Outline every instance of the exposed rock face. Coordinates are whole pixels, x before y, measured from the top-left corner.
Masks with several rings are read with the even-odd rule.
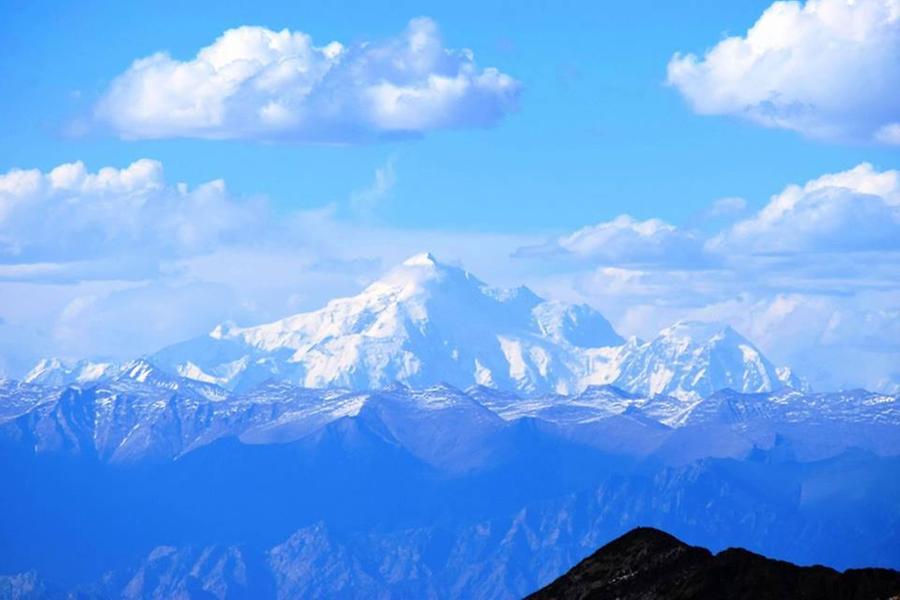
[[[884,599],[900,597],[900,572],[886,569],[851,569],[842,573],[823,566],[801,567],[787,562],[770,559],[745,550],[732,548],[714,555],[706,549],[687,545],[676,538],[654,528],[637,528],[603,547],[551,584],[528,597],[534,600],[615,600],[736,599],[757,600],[790,598],[799,599]]]

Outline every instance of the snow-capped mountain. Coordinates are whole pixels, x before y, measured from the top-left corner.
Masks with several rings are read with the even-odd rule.
[[[58,358],[46,358],[41,360],[24,376],[23,381],[27,383],[37,383],[52,386],[59,386],[96,381],[114,375],[118,370],[118,366],[111,362],[94,362],[86,360],[82,360],[70,366]]]
[[[620,388],[648,396],[667,395],[686,400],[698,400],[722,389],[731,389],[747,393],[773,391],[786,386],[800,389],[807,386],[787,368],[779,369],[772,365],[753,344],[729,326],[723,324],[691,321],[681,321],[661,331],[657,337],[646,342],[633,338],[621,346],[610,349],[603,349],[590,353],[592,361],[584,381],[593,384],[612,384]]]
[[[574,395],[549,394],[529,397],[476,384],[465,391],[443,384],[417,390],[397,383],[385,389],[360,391],[335,388],[306,389],[284,381],[268,381],[243,394],[188,378],[168,375],[144,359],[130,363],[111,379],[65,388],[0,379],[0,441],[18,440],[38,452],[60,450],[89,455],[114,462],[177,457],[228,436],[254,446],[294,442],[343,420],[356,418],[430,465],[462,471],[491,458],[509,424],[535,421],[558,429],[555,434],[607,451],[646,454],[674,444],[680,451],[666,450],[662,454],[671,457],[696,451],[742,456],[755,446],[770,447],[776,435],[790,441],[795,450],[806,458],[832,456],[853,446],[892,456],[900,451],[900,397],[859,390],[824,394],[806,393],[785,388],[777,392],[746,394],[724,389],[694,403],[671,396],[632,394],[610,385],[592,386]]]
[[[219,326],[206,336],[165,349],[151,357],[153,362],[183,375],[241,390],[270,377],[281,378],[309,387],[345,387],[353,389],[375,389],[399,382],[418,388],[444,382],[462,388],[476,384],[531,393],[574,391],[586,371],[586,348],[615,346],[623,342],[603,316],[591,308],[545,301],[523,286],[510,290],[492,288],[461,268],[439,262],[429,253],[413,256],[355,297],[332,300],[322,309],[254,327]]]
[[[333,300],[321,309],[253,327],[219,325],[207,335],[171,346],[149,357],[150,362],[170,374],[242,392],[272,378],[311,388],[339,387],[353,390],[380,389],[397,382],[419,389],[445,382],[462,389],[476,385],[532,396],[551,393],[570,394],[581,392],[591,385],[610,385],[645,396],[667,395],[690,404],[724,387],[750,393],[801,386],[789,369],[776,369],[754,345],[726,325],[682,321],[664,330],[653,341],[623,340],[600,313],[590,307],[544,300],[526,287],[504,289],[492,288],[464,269],[440,262],[429,253],[415,255],[355,296]],[[82,363],[69,367],[57,360],[43,360],[24,380],[54,385],[81,384],[114,376],[125,368],[103,363]]]
[[[178,375],[159,368],[146,359],[137,359],[121,364],[106,362],[100,363],[83,360],[72,366],[67,366],[61,359],[42,359],[22,380],[24,384],[37,384],[50,387],[87,386],[100,382],[106,382],[113,390],[126,391],[133,387],[142,388],[139,384],[148,384],[154,389],[160,388],[189,393],[197,397],[209,400],[215,400],[223,398],[226,391],[208,382]]]

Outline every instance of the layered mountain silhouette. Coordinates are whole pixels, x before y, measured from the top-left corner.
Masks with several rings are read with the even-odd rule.
[[[787,562],[775,560],[738,548],[730,548],[715,555],[705,548],[691,546],[660,530],[644,527],[633,530],[606,545],[548,586],[529,596],[529,600],[755,600],[805,599],[810,600],[883,600],[900,597],[900,572],[887,569],[851,569],[842,573],[823,566],[801,567]]]
[[[313,390],[273,381],[242,394],[163,372],[147,361],[137,361],[106,381],[61,387],[6,381],[0,388],[0,597],[52,597],[53,590],[105,597],[269,598],[320,597],[361,598],[520,598],[550,582],[602,544],[639,525],[651,525],[709,547],[739,546],[801,564],[823,563],[840,569],[873,566],[900,568],[900,479],[900,398],[865,392],[808,394],[787,390],[758,395],[723,390],[689,406],[676,398],[639,396],[610,386],[591,387],[574,396],[523,397],[480,386],[462,390],[443,385],[417,390],[398,384],[379,391]]]
[[[556,579],[594,549],[639,525],[653,526],[711,548],[740,547],[800,564],[825,564],[835,568],[900,567],[900,396],[858,390],[815,394],[793,384],[790,373],[774,368],[752,344],[725,325],[679,322],[648,342],[624,340],[591,308],[547,302],[525,288],[498,291],[461,269],[420,254],[354,297],[335,300],[322,309],[254,327],[226,326],[153,355],[122,363],[42,361],[24,381],[0,380],[0,598],[69,595],[120,598],[521,598]],[[690,577],[714,567],[720,558],[691,550],[686,557],[701,556]]]

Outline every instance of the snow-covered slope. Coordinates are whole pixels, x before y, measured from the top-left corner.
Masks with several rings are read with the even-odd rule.
[[[791,374],[790,369],[778,369],[770,363],[754,345],[730,327],[723,324],[692,321],[681,321],[661,331],[653,340],[642,342],[633,338],[619,347],[591,352],[591,365],[585,381],[592,384],[611,384],[631,392],[650,396],[667,395],[694,403],[718,390],[727,388],[749,393],[772,391],[787,386],[802,389],[803,383]]]
[[[302,388],[286,382],[269,381],[246,393],[229,392],[212,384],[162,373],[147,361],[134,361],[114,379],[62,388],[0,379],[0,445],[14,440],[38,452],[61,450],[89,455],[112,462],[176,458],[227,436],[252,445],[282,444],[300,440],[350,418],[374,431],[388,443],[403,448],[429,465],[458,473],[490,462],[510,439],[505,436],[516,423],[539,422],[550,426],[556,435],[610,452],[643,455],[655,451],[661,459],[680,461],[712,456],[744,456],[755,447],[770,448],[778,438],[786,440],[797,455],[811,460],[835,455],[853,446],[888,456],[900,453],[900,397],[861,391],[813,394],[790,390],[750,395],[724,389],[696,403],[662,395],[651,397],[628,393],[613,386],[592,386],[580,393],[567,396],[552,394],[527,398],[479,385],[463,391],[444,384],[418,390],[399,384],[377,391]]]
[[[110,362],[95,362],[84,360],[78,362],[71,366],[58,358],[47,358],[40,360],[23,378],[24,383],[33,383],[51,386],[62,386],[81,383],[87,383],[114,376],[118,371],[118,366]]]
[[[225,394],[225,390],[208,381],[179,375],[160,368],[146,359],[137,359],[121,364],[102,362],[79,361],[70,367],[56,357],[42,360],[23,378],[23,383],[50,387],[87,386],[103,381],[117,390],[126,390],[133,384],[149,384],[153,387],[185,392],[210,400],[221,399]]]
[[[444,382],[461,388],[479,384],[531,393],[574,390],[585,373],[585,348],[612,346],[623,342],[604,317],[591,308],[544,301],[525,287],[506,290],[491,288],[465,270],[438,262],[431,254],[415,255],[354,297],[333,300],[322,309],[254,327],[219,326],[207,336],[167,348],[152,357],[153,361],[182,375],[241,389],[275,376],[308,387],[338,386],[353,389],[376,389],[399,381],[416,389]]]
[[[380,389],[398,382],[417,389],[445,383],[462,389],[479,385],[529,396],[580,393],[592,385],[610,385],[647,397],[665,395],[682,403],[668,407],[672,415],[683,413],[702,398],[724,387],[750,393],[800,386],[788,369],[776,369],[755,346],[726,325],[680,321],[648,342],[632,339],[625,343],[601,314],[588,306],[546,301],[527,288],[499,289],[490,287],[464,269],[442,263],[427,253],[413,256],[354,297],[335,299],[319,310],[252,327],[220,325],[208,334],[164,349],[149,357],[150,362],[169,374],[241,392],[273,379],[311,388]],[[42,361],[25,380],[48,385],[83,384],[116,376],[130,367],[82,362],[71,367],[55,359]]]

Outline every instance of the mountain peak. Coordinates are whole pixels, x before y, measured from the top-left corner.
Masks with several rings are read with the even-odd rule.
[[[121,378],[133,380],[142,383],[147,382],[147,380],[159,373],[159,369],[144,357],[141,357],[128,362],[121,369],[119,376]]]
[[[403,261],[402,265],[407,266],[438,266],[439,263],[435,256],[430,252],[425,251],[414,255]]]
[[[93,382],[109,375],[115,371],[116,366],[110,362],[94,362],[87,360],[83,360],[70,364],[59,358],[52,357],[42,359],[25,375],[23,380],[27,383],[35,383],[53,386],[63,386],[73,384],[80,384]]]
[[[431,252],[423,252],[414,255],[390,269],[381,277],[368,286],[367,291],[373,292],[377,295],[387,291],[395,292],[401,290],[408,294],[413,294],[435,284],[449,284],[468,288],[477,289],[485,285],[461,267],[439,261]]]
[[[733,336],[742,337],[727,323],[711,321],[687,320],[680,320],[660,332],[660,337],[671,338],[690,338],[696,342],[700,342],[712,339],[718,337],[729,337]]]
[[[803,567],[765,557],[742,549],[732,548],[714,555],[705,548],[691,546],[664,532],[650,528],[638,528],[609,543],[549,585],[527,597],[535,600],[555,598],[618,598],[624,600],[648,598],[738,598],[853,597],[882,598],[893,597],[900,584],[900,572],[883,569],[865,569],[849,570],[843,573],[821,566]]]

